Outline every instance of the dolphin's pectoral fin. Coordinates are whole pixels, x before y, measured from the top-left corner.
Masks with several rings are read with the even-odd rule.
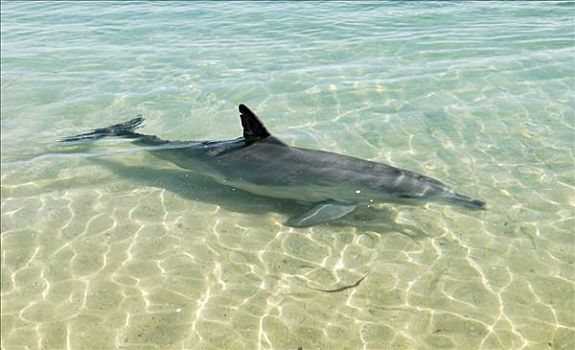
[[[331,202],[321,202],[302,213],[296,216],[289,218],[285,223],[285,225],[293,227],[308,227],[324,223],[330,221],[338,219],[354,211],[359,206],[355,205],[335,203]]]
[[[239,107],[240,116],[243,129],[243,136],[248,144],[264,139],[270,136],[270,134],[267,130],[263,124],[259,119],[249,108],[242,104],[240,104]]]

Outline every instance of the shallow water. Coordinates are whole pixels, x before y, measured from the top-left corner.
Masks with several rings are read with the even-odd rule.
[[[574,152],[574,5],[566,2],[378,3],[246,3],[2,2],[1,140],[2,144],[1,349],[402,349],[570,349],[575,347]],[[298,209],[289,203],[249,195],[170,165],[121,140],[102,140],[93,145],[63,147],[54,141],[61,137],[120,122],[142,112],[147,121],[141,131],[170,139],[199,140],[236,138],[241,132],[236,105],[246,103],[264,120],[270,131],[290,145],[327,150],[391,164],[443,180],[463,193],[487,201],[490,210],[480,212],[434,204],[414,207],[384,204],[355,213],[334,223],[299,230],[281,224]]]

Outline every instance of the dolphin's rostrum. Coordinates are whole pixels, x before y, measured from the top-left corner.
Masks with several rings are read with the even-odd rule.
[[[359,206],[382,202],[394,202],[410,204],[428,201],[442,202],[474,209],[485,209],[485,203],[457,193],[452,189],[439,181],[423,175],[384,164],[335,153],[288,146],[270,134],[258,117],[242,103],[239,108],[244,137],[223,141],[167,141],[151,135],[141,134],[133,131],[143,123],[141,115],[123,124],[118,124],[62,139],[63,142],[90,140],[113,136],[131,139],[134,144],[148,147],[149,151],[159,158],[171,161],[182,168],[203,173],[223,184],[262,196],[292,200],[310,204],[309,210],[289,219],[285,224],[297,227],[311,226],[337,219],[350,213]]]

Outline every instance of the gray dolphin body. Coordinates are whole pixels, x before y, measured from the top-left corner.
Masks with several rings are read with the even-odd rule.
[[[310,209],[290,219],[285,223],[290,226],[301,227],[311,226],[343,217],[359,206],[382,202],[413,204],[429,201],[443,202],[473,209],[485,209],[485,203],[459,194],[441,182],[432,178],[388,165],[334,153],[288,146],[270,134],[256,115],[244,105],[240,105],[239,110],[243,128],[243,137],[224,141],[167,141],[154,136],[133,132],[144,120],[139,117],[124,123],[61,139],[65,142],[88,140],[111,136],[132,139],[134,144],[148,147],[149,151],[159,158],[171,161],[182,168],[203,173],[223,184],[262,196],[293,200],[310,204]]]

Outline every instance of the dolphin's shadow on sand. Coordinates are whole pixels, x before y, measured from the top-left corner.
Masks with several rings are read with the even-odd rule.
[[[261,215],[272,212],[278,213],[287,217],[294,215],[307,209],[309,205],[290,200],[273,198],[260,196],[220,184],[210,178],[199,173],[176,169],[156,168],[145,166],[132,166],[99,157],[91,157],[90,161],[107,169],[122,178],[129,179],[142,185],[166,189],[187,199],[217,205],[228,211],[238,212],[256,215]],[[395,222],[390,212],[383,209],[378,209],[370,207],[362,207],[352,213],[332,222],[323,224],[334,227],[354,227],[359,231],[370,231],[379,233],[398,232],[415,239],[419,239],[430,236],[421,229],[412,225],[399,224]]]
[[[259,118],[246,105],[240,104],[239,109],[243,135],[231,140],[183,141],[173,141],[161,139],[157,136],[135,132],[143,123],[144,119],[140,116],[123,123],[116,124],[60,139],[60,142],[71,144],[90,144],[99,139],[113,137],[123,139],[147,151],[151,155],[180,167],[177,172],[163,170],[161,174],[151,169],[133,168],[100,160],[101,164],[122,176],[144,180],[146,185],[166,188],[187,198],[217,204],[231,211],[250,212],[274,211],[290,215],[284,225],[301,228],[336,222],[341,225],[381,232],[396,231],[404,232],[411,231],[418,235],[425,235],[422,231],[404,222],[395,210],[373,212],[372,206],[380,203],[417,204],[424,202],[436,202],[463,207],[474,210],[482,210],[486,208],[485,202],[457,193],[452,188],[433,178],[389,165],[331,152],[289,146],[269,133]],[[213,179],[208,181],[206,175]]]

